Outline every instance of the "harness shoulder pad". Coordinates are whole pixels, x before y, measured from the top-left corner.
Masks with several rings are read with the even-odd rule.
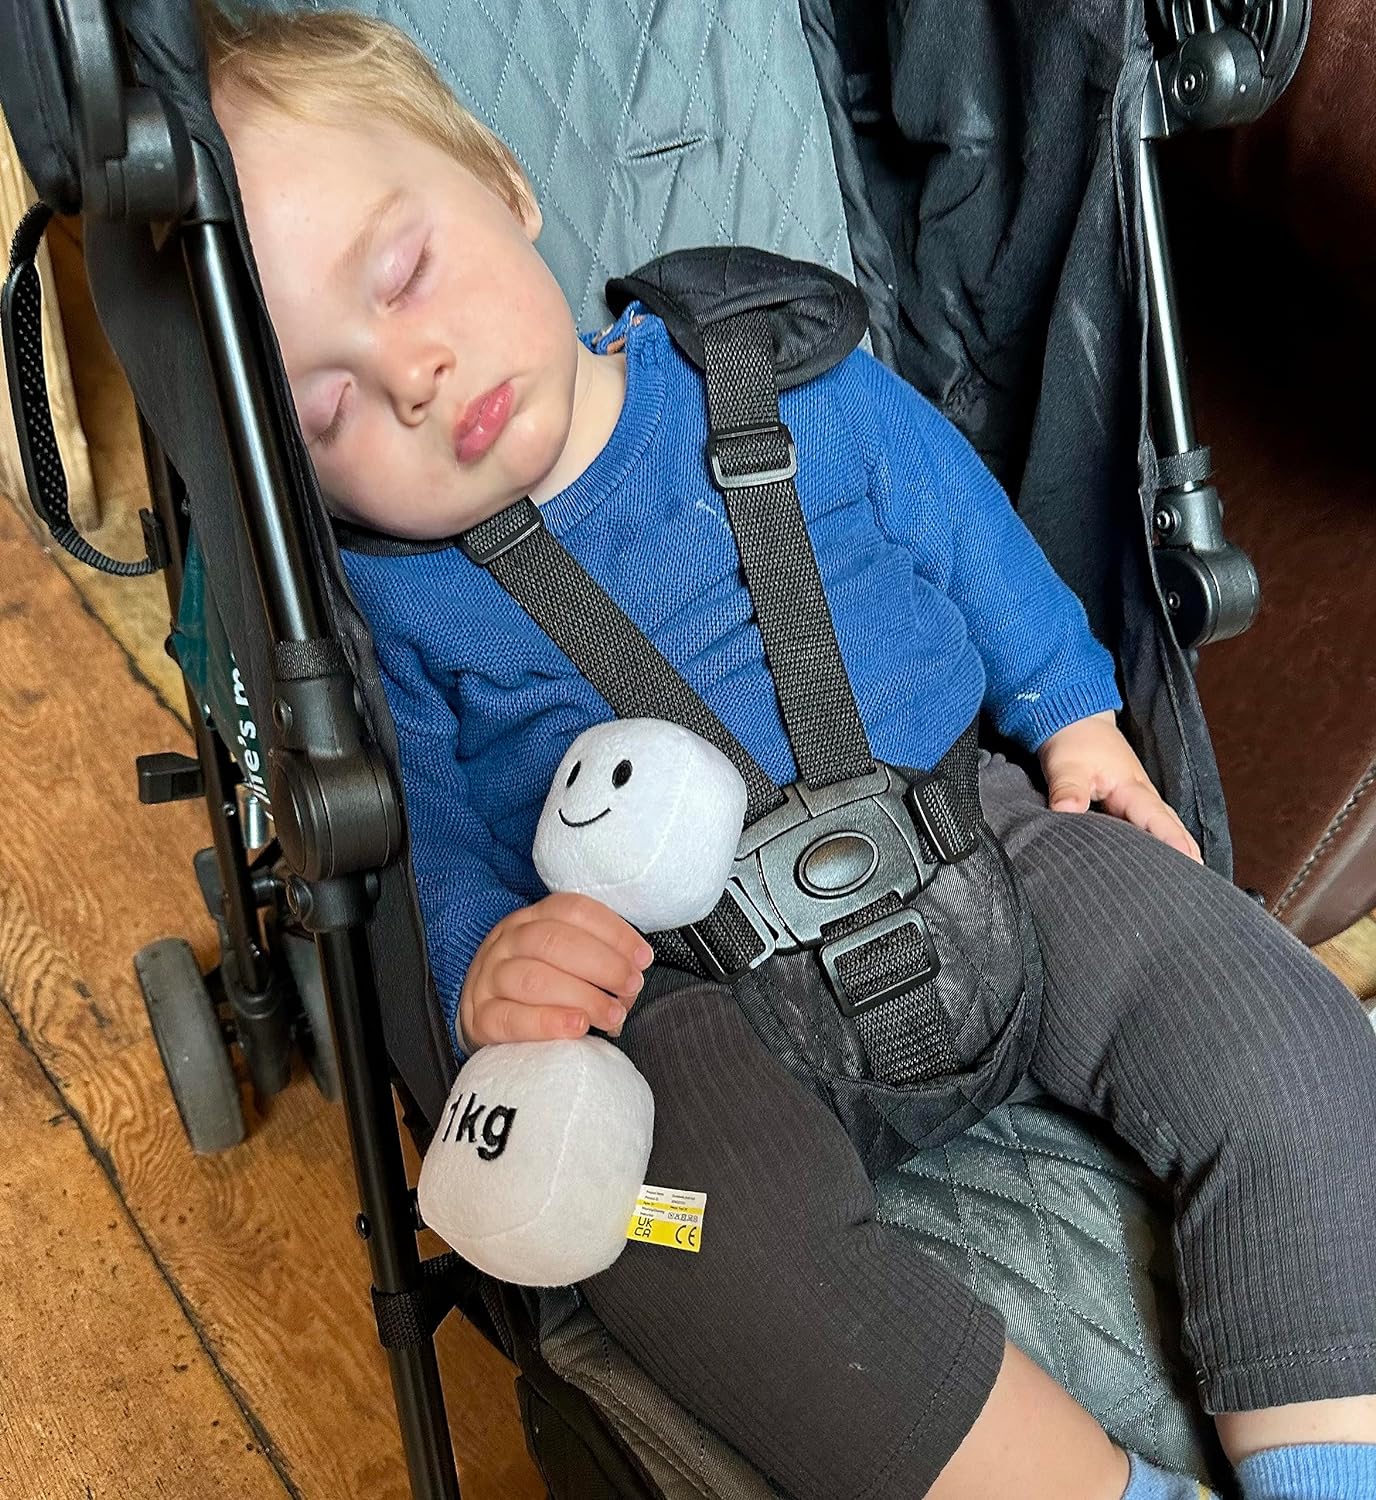
[[[663,320],[676,344],[698,369],[704,369],[702,327],[761,307],[767,311],[774,345],[778,389],[803,384],[841,361],[854,349],[867,330],[867,310],[861,293],[846,278],[823,266],[748,247],[711,247],[678,250],[654,259],[630,275],[608,281],[605,296],[616,316],[636,299]]]

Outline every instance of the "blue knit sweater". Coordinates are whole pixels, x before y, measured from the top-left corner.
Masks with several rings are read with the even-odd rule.
[[[1111,656],[1091,638],[1085,615],[968,444],[920,395],[869,355],[859,350],[828,373],[781,396],[781,414],[797,442],[799,492],[847,670],[875,754],[889,763],[929,768],[985,703],[1001,732],[1031,749],[1073,720],[1120,705]],[[403,556],[344,554],[350,581],[372,629],[399,740],[414,864],[434,977],[452,1027],[462,980],[478,943],[501,917],[546,893],[530,860],[534,828],[557,763],[576,734],[613,716],[605,701],[486,572],[449,548]],[[627,387],[624,407],[607,445],[583,476],[540,507],[546,527],[630,615],[777,784],[797,776],[722,502],[704,467],[705,403],[701,376],[681,356],[658,319],[633,306],[592,348],[626,335]]]

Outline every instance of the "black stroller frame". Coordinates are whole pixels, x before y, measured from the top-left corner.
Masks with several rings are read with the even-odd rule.
[[[369,730],[314,562],[281,404],[274,398],[258,308],[243,271],[234,215],[220,179],[169,104],[149,89],[131,87],[110,0],[46,0],[77,127],[80,198],[53,206],[95,217],[140,222],[177,235],[210,366],[272,652],[272,750],[264,757],[278,844],[250,863],[235,794],[243,773],[188,693],[196,756],[160,755],[140,758],[140,797],[148,803],[204,796],[214,843],[196,862],[201,887],[220,932],[219,1004],[209,1004],[201,978],[140,966],[147,999],[196,1009],[224,1061],[221,1028],[241,1046],[253,1085],[266,1098],[287,1085],[292,1045],[310,1037],[299,1000],[270,947],[280,918],[314,935],[361,1205],[355,1227],[368,1248],[378,1332],[386,1351],[412,1492],[420,1500],[457,1500],[459,1489],[433,1339],[439,1321],[459,1305],[522,1367],[539,1399],[557,1408],[595,1450],[601,1473],[626,1496],[656,1493],[637,1464],[586,1415],[580,1424],[557,1380],[546,1385],[534,1340],[521,1330],[530,1308],[513,1289],[481,1289],[479,1274],[451,1253],[422,1263],[416,1236],[421,1222],[407,1181],[395,1113],[375,967],[365,928],[379,894],[378,875],[403,849],[400,792]],[[1308,29],[1309,4],[1264,0],[1232,5],[1173,0],[1160,18],[1163,43],[1148,97],[1141,144],[1145,240],[1151,307],[1151,389],[1154,433],[1162,461],[1155,525],[1157,571],[1181,646],[1192,647],[1245,630],[1257,608],[1257,576],[1245,556],[1222,538],[1219,500],[1190,416],[1155,160],[1156,141],[1190,125],[1236,123],[1260,113],[1293,77]],[[5,292],[6,357],[31,497],[65,545],[73,538],[48,414],[40,353],[36,377],[20,325],[36,308],[37,280],[13,275]],[[172,618],[178,614],[190,525],[181,482],[148,424],[139,419],[154,510],[142,513],[150,563],[121,571],[164,570]],[[243,1120],[208,1121],[163,1053],[187,1129],[207,1126],[211,1149],[237,1140]],[[424,1119],[417,1109],[406,1123],[424,1138]],[[109,563],[86,546],[86,561]],[[26,162],[41,190],[45,175]]]
[[[298,516],[282,498],[292,493],[277,417],[260,378],[264,356],[252,337],[258,321],[236,278],[237,243],[227,207],[197,196],[182,225],[186,263],[211,358],[262,599],[280,663],[294,663],[299,675],[281,680],[272,705],[278,737],[276,825],[290,874],[285,899],[315,938],[326,990],[361,1209],[355,1227],[365,1242],[413,1494],[445,1500],[460,1495],[433,1339],[438,1320],[425,1317],[442,1272],[462,1270],[454,1255],[422,1267],[416,1237],[419,1223],[406,1175],[389,1079],[376,1061],[386,1056],[375,970],[362,930],[373,905],[374,875],[399,849],[397,793],[381,760],[365,741],[363,720],[329,629]],[[223,890],[236,994],[255,999],[271,992],[266,966],[255,936],[259,906],[237,821],[228,754],[192,704],[192,718]],[[176,477],[145,427],[160,544],[166,548],[169,602],[176,616],[186,524],[176,505]],[[281,996],[276,1005],[233,1005],[235,1027],[256,1081],[286,1057]],[[342,815],[349,847],[333,848],[328,830]],[[405,1336],[402,1308],[426,1326],[423,1338]],[[204,192],[208,175],[200,174],[193,191]]]

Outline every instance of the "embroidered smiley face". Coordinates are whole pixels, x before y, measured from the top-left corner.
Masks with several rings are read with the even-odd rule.
[[[579,820],[571,819],[562,806],[558,810],[559,819],[566,827],[573,828],[586,827],[606,816],[613,809],[610,800],[607,806],[591,817]],[[611,774],[611,786],[614,792],[625,786],[633,774],[634,768],[631,760],[623,759],[617,763]],[[582,768],[582,759],[575,760],[565,782],[566,789],[572,787]]]
[[[740,835],[746,800],[745,786],[734,766],[719,750],[689,731],[657,719],[628,719],[595,726],[577,737],[560,761],[537,830],[533,850],[535,867],[550,890],[579,890],[604,902],[646,932],[694,921],[710,911],[724,886]]]

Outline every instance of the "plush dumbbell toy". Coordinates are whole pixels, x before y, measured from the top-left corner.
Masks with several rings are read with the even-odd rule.
[[[460,1070],[419,1176],[418,1201],[424,1221],[480,1270],[515,1284],[542,1286],[578,1282],[609,1267],[620,1253],[650,1154],[654,1109],[650,1088],[629,1060],[606,1039],[586,1037],[575,1040],[504,1044],[482,1047]],[[532,857],[547,888],[593,895],[646,933],[699,920],[712,911],[724,887],[739,841],[747,800],[743,780],[728,758],[696,734],[662,720],[630,719],[596,726],[577,737],[559,764],[537,828]]]

